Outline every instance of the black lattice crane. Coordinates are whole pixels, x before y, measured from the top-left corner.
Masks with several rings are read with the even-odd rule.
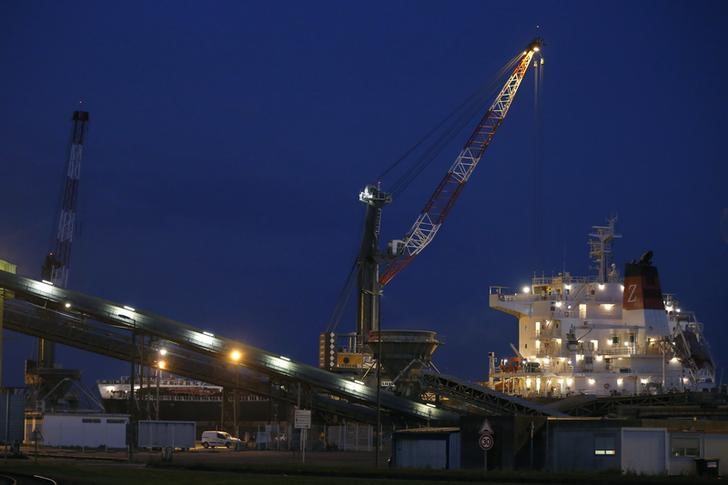
[[[85,111],[74,111],[72,118],[72,127],[65,182],[55,241],[53,247],[46,256],[42,269],[42,278],[47,282],[60,287],[66,287],[68,282],[70,266],[72,245],[76,224],[76,215],[82,156],[86,133],[89,120],[89,113]],[[42,338],[38,338],[38,358],[37,365],[41,368],[52,368],[55,360],[55,347],[54,343]]]

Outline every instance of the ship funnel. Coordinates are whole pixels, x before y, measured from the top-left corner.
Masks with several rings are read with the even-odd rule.
[[[648,251],[637,261],[625,264],[623,302],[623,319],[625,323],[644,328],[645,336],[659,339],[671,334],[669,323],[664,306],[657,268],[652,265],[652,251]]]
[[[639,261],[634,261],[625,265],[623,304],[623,310],[658,309],[664,311],[663,301],[657,268],[652,265],[652,251],[648,251],[642,255]]]

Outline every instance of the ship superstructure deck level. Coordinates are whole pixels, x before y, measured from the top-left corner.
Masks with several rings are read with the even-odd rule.
[[[626,264],[624,277],[620,277],[611,261],[611,241],[615,238],[613,221],[607,226],[597,226],[591,235],[590,252],[599,273],[593,277],[577,277],[565,272],[553,277],[534,277],[530,284],[515,292],[496,286],[490,288],[489,303],[492,308],[518,317],[518,347],[513,346],[515,357],[498,359],[491,352],[489,386],[507,393],[533,397],[562,397],[574,394],[614,395],[671,392],[702,389],[714,386],[714,365],[700,325],[693,313],[682,311],[673,295],[662,295],[657,270],[651,263],[652,253],[648,252],[639,260]]]

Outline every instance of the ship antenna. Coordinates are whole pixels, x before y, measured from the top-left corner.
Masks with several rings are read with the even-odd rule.
[[[608,218],[606,226],[592,226],[592,232],[588,234],[590,238],[588,242],[590,251],[590,257],[595,265],[598,273],[597,280],[601,283],[605,283],[609,280],[617,279],[616,270],[608,271],[612,262],[612,243],[614,239],[623,237],[615,232],[616,216]]]

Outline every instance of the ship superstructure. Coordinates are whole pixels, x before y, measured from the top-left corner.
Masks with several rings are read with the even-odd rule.
[[[139,393],[142,400],[155,399],[158,393],[160,400],[181,401],[220,401],[222,394],[222,386],[218,386],[191,379],[186,379],[173,376],[169,376],[159,379],[151,378],[143,380],[141,384],[138,382],[134,385],[135,393]],[[130,380],[127,376],[112,380],[101,380],[97,382],[99,394],[103,400],[129,400]]]
[[[490,353],[489,386],[502,392],[530,397],[563,397],[574,394],[613,395],[669,392],[706,389],[714,386],[715,368],[702,328],[692,312],[682,311],[673,295],[662,295],[657,269],[652,264],[652,252],[647,252],[640,259],[626,264],[623,278],[619,274],[611,258],[611,244],[618,236],[614,230],[615,218],[605,226],[594,226],[588,243],[597,274],[591,277],[577,277],[565,272],[553,277],[534,277],[529,285],[514,293],[500,286],[490,287],[489,303],[491,308],[508,313],[518,318],[518,347],[512,346],[516,356],[500,359]]]

